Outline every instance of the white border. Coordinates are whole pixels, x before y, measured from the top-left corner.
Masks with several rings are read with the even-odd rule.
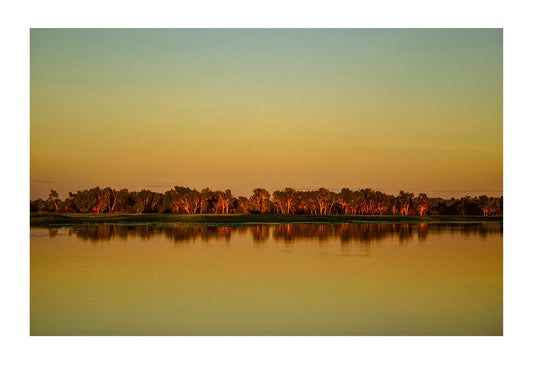
[[[19,375],[61,376],[154,375],[182,373],[186,375],[351,375],[358,372],[365,376],[382,375],[434,376],[531,375],[529,338],[532,334],[531,283],[531,249],[524,214],[530,206],[531,102],[532,75],[530,11],[526,2],[464,1],[429,2],[425,1],[326,2],[310,1],[291,2],[209,1],[186,2],[166,1],[97,1],[75,4],[71,1],[22,1],[3,4],[1,25],[2,67],[2,188],[3,208],[1,229],[4,240],[10,239],[2,249],[1,278],[3,299],[1,329],[2,360],[0,372],[4,376]],[[504,337],[424,337],[393,338],[389,337],[319,337],[271,338],[95,337],[29,337],[28,212],[29,186],[29,27],[504,27],[505,173],[505,318]]]

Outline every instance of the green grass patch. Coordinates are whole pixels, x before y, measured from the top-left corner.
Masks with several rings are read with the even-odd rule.
[[[347,223],[471,223],[494,222],[503,222],[503,216],[450,216],[446,215],[432,216],[397,216],[385,215],[381,216],[351,215],[290,215],[268,214],[234,214],[230,215],[210,214],[183,215],[173,214],[69,214],[47,213],[30,213],[30,227],[53,227],[80,224],[166,225],[231,226],[264,223],[270,224],[291,223],[317,223],[324,224]]]

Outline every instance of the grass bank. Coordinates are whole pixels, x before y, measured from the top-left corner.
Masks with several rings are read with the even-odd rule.
[[[30,227],[54,227],[79,224],[112,224],[135,225],[193,225],[214,226],[227,225],[231,226],[264,223],[272,224],[287,223],[320,223],[324,224],[341,223],[460,223],[504,222],[502,216],[487,217],[479,216],[449,216],[445,215],[433,216],[397,216],[385,215],[381,216],[363,215],[289,215],[267,214],[235,214],[229,215],[199,214],[195,215],[161,214],[69,214],[47,213],[30,213]]]

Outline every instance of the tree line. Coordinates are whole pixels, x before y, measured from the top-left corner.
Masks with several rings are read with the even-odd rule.
[[[57,191],[51,189],[47,199],[37,199],[30,202],[30,212],[83,213],[137,213],[218,214],[304,214],[327,215],[331,214],[360,215],[479,215],[487,216],[503,215],[503,197],[489,197],[485,195],[476,197],[465,196],[459,199],[446,199],[430,197],[423,193],[416,195],[401,190],[398,195],[391,195],[368,188],[356,190],[344,188],[338,193],[322,188],[310,191],[300,191],[290,188],[275,191],[271,194],[263,188],[255,188],[249,198],[242,196],[236,197],[232,195],[231,190],[213,190],[206,188],[200,191],[181,186],[176,186],[163,194],[149,190],[131,191],[124,189],[117,190],[109,187],[79,190],[75,193],[70,192],[65,200],[60,200]]]

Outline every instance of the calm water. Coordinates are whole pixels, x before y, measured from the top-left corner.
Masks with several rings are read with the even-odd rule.
[[[31,229],[30,288],[31,304],[31,335],[503,335],[503,239],[502,224],[423,224],[417,225],[363,224],[326,225],[294,224],[238,227],[168,227],[100,225],[67,227],[58,229]]]

